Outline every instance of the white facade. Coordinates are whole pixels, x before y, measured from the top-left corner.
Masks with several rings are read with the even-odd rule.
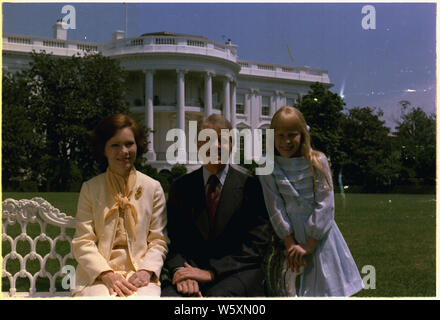
[[[328,87],[332,87],[327,71],[303,67],[295,67],[239,60],[236,46],[229,41],[225,44],[212,41],[202,37],[164,32],[144,34],[136,38],[124,38],[122,31],[113,32],[113,40],[102,44],[65,40],[63,32],[56,32],[59,23],[54,26],[55,39],[3,34],[3,71],[15,72],[27,67],[30,60],[30,52],[43,50],[58,56],[69,56],[89,50],[119,60],[122,67],[129,71],[129,89],[126,99],[137,120],[146,123],[146,127],[152,130],[148,138],[150,142],[146,156],[150,163],[159,169],[170,167],[165,158],[166,151],[172,142],[166,142],[166,134],[170,128],[179,128],[185,130],[188,138],[188,122],[215,113],[221,113],[238,129],[247,128],[252,129],[269,127],[271,117],[277,109],[285,105],[292,105],[298,97],[307,93],[312,82],[320,82]]]

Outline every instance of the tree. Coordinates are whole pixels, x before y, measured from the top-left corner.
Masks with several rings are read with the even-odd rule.
[[[35,130],[34,125],[34,118],[28,104],[29,94],[26,81],[19,77],[13,77],[10,73],[3,76],[2,117],[2,185],[5,190],[32,191],[36,191],[38,184],[42,177],[38,173],[38,166],[39,156],[43,151],[44,137]]]
[[[344,155],[341,151],[340,144],[342,136],[341,126],[343,117],[343,110],[345,103],[337,94],[331,92],[320,83],[315,83],[311,85],[311,89],[308,94],[302,97],[295,106],[302,112],[310,129],[312,147],[317,150],[324,152],[330,159],[334,170],[339,170],[340,163],[343,161]]]
[[[435,132],[435,115],[427,115],[420,107],[412,108],[410,101],[401,101],[402,111],[401,118],[396,128],[396,134],[400,148],[400,157],[402,164],[402,183],[411,184],[427,184],[431,185],[435,184]]]
[[[398,159],[398,153],[392,151],[392,137],[389,136],[390,130],[380,118],[383,117],[383,112],[374,108],[366,107],[356,107],[349,110],[342,123],[343,137],[341,144],[341,148],[347,156],[342,164],[343,176],[344,184],[362,186],[364,191],[373,192],[379,192],[388,191],[394,184],[397,180],[400,167]]]
[[[43,176],[39,188],[49,191],[59,191],[78,190],[81,182],[99,173],[99,164],[94,161],[89,147],[90,133],[100,120],[113,113],[129,113],[124,100],[125,88],[125,75],[118,62],[98,54],[88,54],[84,56],[73,56],[69,58],[57,58],[44,52],[32,54],[33,60],[30,64],[30,68],[14,75],[9,75],[8,86],[3,93],[3,126],[11,132],[16,131],[16,135],[22,135],[9,121],[14,113],[19,117],[17,113],[23,111],[19,123],[26,123],[27,129],[39,136],[39,154],[31,158],[27,152],[25,162],[19,164],[20,168],[15,167],[6,178],[19,177],[26,179],[21,172],[31,170],[34,174],[39,173]],[[3,136],[3,150],[13,148],[17,142],[9,137]],[[3,152],[3,166],[15,160],[8,154]],[[4,99],[11,94],[18,99]]]

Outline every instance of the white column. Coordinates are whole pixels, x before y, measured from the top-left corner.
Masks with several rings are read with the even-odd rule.
[[[282,106],[286,106],[287,103],[285,93],[284,91],[280,91],[280,102]]]
[[[232,82],[231,85],[231,124],[234,129],[236,125],[236,82]]]
[[[244,113],[248,118],[249,121],[250,119],[250,101],[252,94],[250,90],[249,93],[244,94]]]
[[[285,106],[286,103],[284,99],[283,98],[284,92],[279,90],[277,90],[277,99],[278,101],[277,106],[278,104],[277,109],[279,109],[284,106]]]
[[[181,70],[177,70],[177,123],[177,127],[185,131],[185,80],[184,76],[186,72],[187,71]]]
[[[148,144],[146,156],[147,160],[152,161],[156,161],[156,155],[154,149],[154,121],[153,98],[153,78],[154,70],[144,70],[145,76],[145,125],[147,129],[147,140]]]
[[[223,91],[224,95],[223,102],[223,115],[226,119],[230,121],[231,120],[230,115],[231,115],[230,108],[230,78],[228,77],[227,76],[223,83]]]
[[[277,93],[276,91],[273,93],[275,94],[270,97],[270,116],[273,116],[277,109],[277,104],[276,106],[277,98]]]
[[[185,80],[185,76],[186,70],[176,70],[177,74],[177,103],[176,116],[177,128],[180,129],[182,133],[185,133]],[[181,154],[182,152],[185,153],[185,163],[187,158],[185,151],[188,149],[182,150],[179,147],[178,153]],[[185,141],[185,146],[186,144],[185,134],[179,138],[180,141]]]
[[[251,129],[255,129],[259,121],[259,119],[261,112],[260,110],[261,106],[259,102],[258,96],[259,92],[258,89],[251,88],[250,91],[250,119]]]
[[[211,72],[206,72],[205,77],[205,106],[204,104],[205,117],[208,117],[212,112],[212,78],[214,74]]]
[[[277,90],[275,92],[275,110],[277,110],[281,108],[282,107],[281,105],[280,96],[280,92],[281,91]]]

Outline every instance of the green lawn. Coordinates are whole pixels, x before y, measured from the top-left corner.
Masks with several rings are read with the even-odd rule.
[[[345,238],[360,271],[365,266],[373,266],[376,274],[375,289],[362,290],[356,297],[398,297],[435,296],[435,244],[436,240],[435,195],[361,194],[348,194],[344,196],[336,194],[336,221]],[[4,193],[3,198],[29,199],[35,196],[43,197],[66,214],[75,215],[78,193],[44,193],[40,194],[20,193]],[[9,245],[3,241],[2,256],[9,252]],[[18,267],[8,264],[7,269],[11,270]],[[14,233],[19,232],[8,228],[8,232]],[[56,271],[56,263],[50,268]],[[25,250],[28,245],[24,244],[21,249]],[[3,291],[8,288],[3,283]],[[62,246],[57,252],[63,252]],[[38,268],[30,265],[30,269]],[[38,234],[38,227],[34,232]],[[360,273],[363,277],[368,275]],[[45,250],[42,246],[38,249]]]
[[[370,265],[374,267],[376,272],[376,289],[364,290],[355,296],[362,297],[394,297],[435,296],[436,292],[435,277],[436,258],[435,251],[436,236],[435,195],[373,194],[347,194],[344,201],[341,195],[336,195],[336,220],[346,240],[360,271],[363,266]]]
[[[55,207],[59,209],[60,211],[72,216],[76,215],[78,197],[80,193],[70,192],[54,192],[34,193],[20,192],[22,193],[10,192],[6,192],[2,194],[2,201],[8,198],[17,199],[30,199],[34,197],[41,197],[45,199]]]

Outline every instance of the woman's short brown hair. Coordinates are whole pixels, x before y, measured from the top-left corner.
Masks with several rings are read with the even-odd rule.
[[[117,131],[128,127],[131,129],[134,135],[137,147],[137,155],[141,155],[146,151],[147,143],[143,132],[138,125],[135,120],[128,116],[123,114],[114,114],[104,119],[97,125],[92,134],[92,144],[93,152],[98,161],[101,161],[105,159],[104,152],[105,145],[107,141],[115,135]]]

